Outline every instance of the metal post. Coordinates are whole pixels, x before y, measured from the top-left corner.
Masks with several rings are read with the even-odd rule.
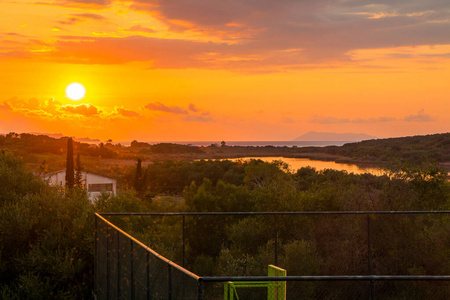
[[[182,249],[182,267],[185,268],[185,220],[186,222],[184,213],[182,217]]]
[[[198,300],[203,300],[204,291],[203,288],[203,280],[202,282],[201,277],[198,282]]]
[[[147,300],[150,300],[151,296],[150,295],[150,260],[149,256],[150,256],[149,252],[146,252],[146,294]]]
[[[374,275],[372,274],[373,272],[371,258],[371,245],[370,240],[371,223],[371,219],[369,214],[367,214],[367,255],[368,271],[368,275]],[[374,280],[370,280],[369,288],[370,290],[370,300],[375,300],[375,282]]]
[[[375,300],[375,280],[370,280],[370,300]]]
[[[172,300],[172,273],[171,266],[172,265],[168,264],[168,300]]]
[[[117,243],[116,247],[117,251],[117,296],[119,300],[121,297],[121,277],[120,270],[121,266],[120,261],[120,235],[119,231],[116,231],[117,239]]]
[[[277,267],[278,263],[278,225],[277,214],[274,215],[275,219],[275,264]]]
[[[182,218],[182,244],[183,242],[182,249],[182,267],[185,268],[185,216],[183,213]],[[185,288],[185,284],[183,281],[182,288],[182,294],[183,300],[185,297],[185,292],[186,286]]]
[[[109,225],[106,224],[106,249],[107,255],[106,259],[107,263],[106,269],[106,298],[109,299],[110,297],[110,258],[109,239],[110,239],[109,232]]]
[[[371,225],[370,222],[370,216],[371,215],[367,214],[367,255],[368,271],[368,275],[374,275],[372,274],[371,257],[371,251],[370,234]]]
[[[135,299],[134,290],[134,284],[135,286],[134,279],[134,257],[133,244],[133,240],[130,239],[130,283],[131,295],[131,299]]]
[[[98,295],[98,262],[99,258],[98,249],[99,245],[98,247],[98,218],[96,214],[95,217],[95,239],[94,243],[95,247],[95,255],[94,274],[94,295]]]

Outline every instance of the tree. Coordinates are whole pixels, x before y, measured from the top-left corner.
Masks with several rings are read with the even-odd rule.
[[[65,179],[66,181],[66,185],[69,189],[73,188],[74,184],[74,170],[73,151],[73,142],[72,137],[68,139],[67,147],[67,151],[66,168],[66,175]]]
[[[78,152],[77,156],[75,173],[74,182],[75,186],[79,187],[83,187],[83,183],[82,174],[83,168],[81,164],[80,158],[80,154]]]
[[[45,177],[48,172],[48,164],[46,160],[43,160],[41,165],[40,167],[41,173],[40,171],[41,177],[42,175],[45,179]]]
[[[142,172],[142,162],[140,158],[138,158],[136,170],[136,174],[135,178],[134,187],[138,194],[141,194],[143,190],[144,184]]]

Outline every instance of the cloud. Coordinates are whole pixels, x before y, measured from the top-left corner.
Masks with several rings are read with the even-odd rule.
[[[339,118],[327,116],[328,117],[315,116],[310,120],[312,123],[325,124],[359,124],[378,123],[382,123],[399,121],[410,122],[428,122],[435,121],[435,118],[430,115],[425,113],[424,109],[420,109],[416,114],[412,114],[407,116],[403,118],[399,118],[386,116],[374,118],[357,118],[353,119],[347,118]]]
[[[156,33],[157,31],[153,29],[146,27],[144,27],[138,24],[139,25],[135,25],[129,28],[127,31],[137,32],[150,33]]]
[[[286,117],[284,118],[283,119],[283,123],[285,123],[289,124],[296,123],[294,122],[296,121],[291,118]]]
[[[312,123],[327,124],[333,124],[346,123],[350,123],[351,121],[350,119],[344,118],[326,117],[314,117],[311,121]]]
[[[50,54],[50,58],[54,60],[68,62],[88,64],[119,64],[136,61],[147,61],[151,63],[152,68],[173,68],[175,69],[197,67],[199,68],[204,67],[210,63],[200,60],[198,56],[205,52],[209,52],[214,48],[214,44],[209,44],[200,42],[170,39],[163,39],[138,36],[133,36],[122,38],[92,38],[89,40],[75,40],[71,39],[63,40],[59,40],[55,45],[56,51]]]
[[[68,0],[64,1],[64,0],[61,1],[57,0],[59,1],[43,2],[38,2],[35,4],[50,6],[69,7],[73,8],[88,9],[103,9],[106,7],[110,6],[113,1],[111,0]]]
[[[209,112],[203,111],[194,104],[189,104],[187,109],[179,106],[167,106],[159,102],[150,103],[145,106],[148,110],[155,111],[159,111],[168,113],[174,115],[182,116],[181,121],[186,122],[214,122],[214,119],[211,117]],[[165,118],[160,118],[160,121],[169,122],[172,120]]]
[[[2,103],[4,104],[0,104],[0,110],[12,110],[12,108],[8,103],[4,102]]]
[[[139,113],[135,112],[136,111],[129,110],[122,108],[116,108],[116,113],[124,117],[138,117],[140,116]]]
[[[354,119],[344,118],[326,117],[322,117],[316,116],[311,119],[312,124],[313,123],[324,124],[346,124],[350,123],[354,124],[375,123],[382,123],[396,121],[397,119],[398,118],[390,117],[366,118],[358,118]]]
[[[61,103],[53,99],[53,98],[46,101],[41,101],[37,98],[21,99],[17,97],[11,97],[2,105],[0,105],[0,110],[4,109],[10,111],[15,114],[32,117],[40,117],[51,118],[59,116],[61,114],[59,110],[61,106]]]
[[[47,120],[57,120],[71,122],[74,120],[80,121],[82,119],[87,122],[91,122],[95,123],[100,121],[115,121],[142,117],[138,112],[122,107],[104,108],[100,108],[91,104],[86,103],[75,105],[64,105],[53,98],[48,99],[44,101],[36,98],[25,99],[21,99],[17,97],[12,97],[2,103],[0,101],[0,110],[9,111],[13,114],[27,117],[38,118]]]
[[[18,34],[20,33],[10,32],[5,32],[4,34],[11,37],[27,37],[26,35]]]
[[[331,1],[303,0],[250,0],[246,1],[200,0],[135,0],[119,4],[114,1],[120,7],[146,13],[160,22],[156,28],[163,31],[164,38],[158,38],[154,29],[138,24],[128,24],[108,32],[110,37],[90,35],[83,37],[61,37],[50,44],[30,49],[28,44],[12,46],[0,52],[0,57],[6,58],[39,55],[44,59],[67,63],[96,64],[121,64],[138,61],[148,62],[148,69],[223,69],[255,74],[290,70],[337,67],[342,63],[358,63],[361,68],[369,68],[374,55],[361,59],[353,53],[367,49],[388,49],[435,45],[450,45],[450,2],[418,0],[412,1],[379,1],[375,3],[365,0]],[[105,21],[112,11],[87,12],[69,15],[59,23],[70,25],[88,21]],[[107,0],[54,1],[45,4],[54,5],[104,8],[114,2]],[[406,59],[414,59],[418,56],[413,53],[395,53],[384,58],[395,60],[400,56]],[[444,53],[426,54],[422,57],[429,58],[436,57],[449,58],[448,51]],[[127,19],[125,13],[122,20]],[[154,37],[143,36],[150,34]],[[393,64],[392,68],[399,67]]]
[[[214,122],[214,119],[208,116],[200,115],[188,115],[182,118],[184,119],[181,119],[185,122]]]
[[[194,112],[198,112],[200,110],[193,104],[189,104],[188,109],[189,107],[189,110]]]
[[[181,107],[175,106],[167,106],[159,102],[154,102],[156,103],[150,103],[145,106],[148,110],[155,111],[159,111],[174,114],[188,114],[188,111],[185,109]]]
[[[332,62],[338,60],[345,61],[352,60],[347,53],[351,50],[439,44],[450,44],[450,22],[443,22],[449,19],[450,11],[450,3],[443,1],[382,1],[375,4],[365,0],[336,1],[294,0],[283,0],[279,1],[267,0],[233,1],[211,0],[174,0],[170,1],[154,0],[135,0],[132,9],[148,12],[170,27],[179,24],[178,29],[220,38],[224,43],[234,44],[241,54],[250,54],[264,55],[269,59],[284,64],[296,64]],[[286,56],[282,52],[289,49],[302,49],[301,53]],[[250,63],[247,67],[254,68]]]
[[[65,25],[72,25],[76,23],[83,22],[90,20],[104,21],[107,19],[106,18],[98,14],[86,13],[82,13],[80,14],[72,14],[68,16],[66,20],[62,21],[58,21],[58,23]]]
[[[80,115],[88,117],[91,116],[95,116],[102,112],[103,111],[98,110],[95,106],[88,104],[81,104],[79,105],[65,105],[60,107],[61,110]]]
[[[412,114],[407,116],[404,118],[403,117],[403,121],[410,122],[428,122],[435,121],[435,117],[434,119],[431,115],[425,114],[424,109],[420,109],[416,114]]]

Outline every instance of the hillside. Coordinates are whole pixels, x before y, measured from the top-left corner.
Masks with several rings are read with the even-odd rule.
[[[439,134],[420,136],[416,136],[371,140],[364,141],[356,143],[349,143],[339,147],[309,148],[302,148],[299,152],[306,152],[325,153],[349,158],[353,161],[360,162],[385,162],[394,159],[406,160],[410,162],[419,162],[425,159],[430,159],[442,163],[450,162],[450,133]]]
[[[407,161],[411,163],[420,163],[425,160],[433,160],[450,170],[450,133],[430,135],[370,140],[346,144],[342,146],[314,147],[281,147],[267,146],[263,147],[235,146],[219,146],[214,144],[206,147],[200,147],[166,143],[151,145],[147,143],[134,141],[130,146],[110,143],[95,145],[79,142],[74,142],[75,155],[80,153],[82,163],[87,171],[115,178],[120,178],[127,168],[133,168],[136,164],[137,158],[141,159],[145,165],[156,161],[177,160],[220,159],[246,157],[280,157],[303,158],[360,164],[369,164],[381,166],[385,166],[387,162],[396,160]],[[64,168],[67,137],[54,138],[43,135],[19,134],[12,133],[0,137],[0,150],[12,153],[22,158],[28,167],[34,172],[50,172]]]

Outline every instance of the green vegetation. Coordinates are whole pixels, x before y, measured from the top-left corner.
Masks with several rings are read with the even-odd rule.
[[[147,185],[159,188],[165,181],[171,194],[177,193],[177,188],[192,179],[192,183],[183,189],[183,201],[165,207],[155,197],[151,202],[146,198],[131,210],[214,212],[255,211],[325,211],[398,210],[448,210],[450,206],[450,186],[446,179],[446,172],[431,162],[414,165],[403,163],[391,166],[391,173],[383,176],[347,174],[343,171],[327,170],[319,172],[312,168],[303,168],[292,174],[284,171],[287,166],[279,161],[268,163],[257,160],[242,163],[225,161],[201,161],[190,164],[185,162],[165,162],[155,166],[150,164],[146,171],[149,175],[154,172],[162,176],[147,177]],[[358,275],[367,274],[367,245],[366,234],[367,218],[359,216],[313,216],[309,217],[279,216],[278,221],[278,265],[286,269],[290,275]],[[187,268],[197,274],[205,276],[216,275],[229,276],[264,275],[268,264],[273,263],[274,225],[273,216],[198,216],[186,218]],[[430,216],[377,216],[370,217],[373,268],[376,274],[409,275],[432,275],[449,273],[448,247],[450,239],[449,217],[444,215]],[[173,217],[131,217],[123,218],[115,217],[113,222],[148,244],[162,254],[175,262],[181,263],[181,221]],[[324,290],[324,286],[312,283],[308,285],[291,285],[293,289],[309,297],[326,299],[324,295],[318,297],[317,293]],[[389,287],[388,291],[395,295],[403,290],[410,291],[403,296],[420,295],[427,299],[426,289],[411,284],[399,287]],[[342,291],[330,298],[356,298],[365,292],[365,288]],[[211,177],[199,181],[185,174],[210,174]],[[159,173],[166,168],[172,176]],[[105,207],[105,211],[115,211],[113,207]],[[207,173],[213,169],[216,173]]]
[[[450,170],[450,133],[431,135],[372,140],[355,143],[350,143],[339,147],[335,146],[323,147],[255,147],[229,146],[223,141],[221,145],[213,144],[207,147],[202,147],[164,143],[152,145],[143,142],[133,141],[130,146],[126,147],[120,144],[113,144],[110,139],[106,144],[93,145],[77,142],[73,143],[74,153],[81,156],[87,172],[92,172],[117,179],[120,187],[132,186],[135,178],[125,178],[127,172],[135,165],[138,158],[142,160],[143,165],[154,162],[171,160],[176,161],[191,161],[203,159],[221,159],[245,157],[281,157],[304,158],[361,164],[369,164],[383,168],[388,163],[394,161],[407,161],[414,164],[418,164],[425,160],[433,160]],[[5,136],[0,135],[0,148],[21,157],[29,168],[36,172],[46,171],[51,172],[65,168],[66,162],[63,155],[66,151],[67,137],[57,139],[42,135],[9,133]]]
[[[75,173],[74,169],[73,152],[73,142],[72,138],[69,138],[67,144],[67,149],[66,170],[66,177],[65,175],[66,186],[70,189],[74,187],[75,183]]]
[[[147,145],[127,147],[109,144],[93,147],[74,142],[74,153],[82,154],[83,166],[105,173],[116,174],[122,183],[122,192],[115,196],[104,194],[94,204],[90,203],[85,192],[77,186],[66,192],[48,185],[26,169],[23,160],[29,164],[32,157],[36,165],[32,169],[43,171],[58,166],[52,158],[57,157],[64,167],[67,139],[56,140],[40,136],[10,134],[0,140],[0,165],[0,299],[87,299],[92,297],[93,275],[94,211],[110,212],[181,211],[201,212],[260,211],[342,211],[365,210],[450,210],[450,186],[444,170],[430,160],[390,163],[388,174],[383,176],[349,174],[343,171],[327,170],[319,172],[312,168],[303,168],[294,173],[286,172],[288,166],[280,161],[267,163],[257,160],[242,162],[203,160],[190,162],[185,160],[155,160],[145,165],[144,160],[136,162],[140,155],[147,159]],[[226,216],[219,219],[207,216],[186,219],[187,267],[200,275],[264,275],[268,264],[273,262],[273,220],[262,216],[250,217]],[[278,220],[279,265],[287,270],[290,275],[343,274],[366,274],[366,247],[365,236],[361,231],[366,221],[357,219],[344,222],[342,218],[297,218],[285,217]],[[378,274],[450,274],[448,249],[450,234],[447,216],[430,217],[420,216],[412,218],[387,218],[375,217],[371,220],[373,228],[374,263]],[[175,218],[117,218],[112,221],[170,259],[180,263],[181,253],[181,223]],[[129,159],[129,165],[117,165],[109,158],[87,155],[88,151]],[[34,143],[53,143],[46,151],[26,152],[34,147]],[[441,153],[449,150],[443,146],[448,138],[446,134],[429,138],[439,138]],[[227,151],[235,147],[204,147],[205,152],[214,150]],[[301,290],[306,295],[313,295],[317,289],[312,285]],[[39,160],[46,157],[46,165]]]
[[[323,153],[350,158],[354,161],[375,162],[386,162],[393,159],[409,161],[411,163],[419,163],[425,159],[434,160],[438,162],[450,162],[450,133],[422,136],[416,136],[396,138],[369,140],[356,143],[351,143],[338,147],[337,146],[320,148],[313,147],[307,148],[301,148],[300,152],[308,153],[312,152]]]
[[[11,155],[0,154],[0,231],[0,299],[87,299],[91,297],[92,293],[93,269],[93,247],[94,237],[93,214],[94,208],[88,200],[85,192],[76,188],[67,193],[62,192],[49,186],[38,178],[25,170],[21,161]]]

